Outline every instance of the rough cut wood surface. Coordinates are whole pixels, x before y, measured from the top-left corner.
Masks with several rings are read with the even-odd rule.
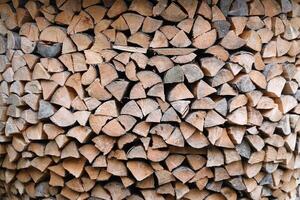
[[[299,198],[300,158],[300,49],[300,2],[296,0],[30,0],[0,0],[0,199],[9,200],[43,199],[48,200],[122,200],[170,200],[174,199],[195,200],[294,200]]]

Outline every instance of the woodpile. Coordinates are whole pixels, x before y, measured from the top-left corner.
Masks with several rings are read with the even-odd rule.
[[[0,0],[0,199],[91,200],[164,200],[178,199],[195,200],[261,200],[276,199],[281,200],[296,199],[300,193],[298,186],[300,174],[300,88],[300,4],[297,0],[129,0]]]

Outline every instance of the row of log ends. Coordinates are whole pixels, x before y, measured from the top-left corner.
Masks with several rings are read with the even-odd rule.
[[[299,194],[298,186],[300,173],[300,114],[300,66],[300,4],[298,0],[151,0],[11,0],[0,0],[0,199],[91,200],[165,200],[177,199],[196,200],[262,200],[275,199],[282,200],[295,199]]]

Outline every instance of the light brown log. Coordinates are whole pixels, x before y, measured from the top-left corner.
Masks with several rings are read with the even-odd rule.
[[[231,122],[239,125],[243,125],[247,124],[247,112],[246,107],[242,107],[234,111],[229,115],[228,115],[227,119]]]
[[[139,161],[128,161],[127,164],[128,169],[129,169],[135,178],[139,181],[143,180],[149,176],[153,173],[153,169],[147,164],[143,162]]]
[[[144,17],[141,16],[141,15],[130,13],[125,13],[127,14],[123,14],[124,19],[125,19],[127,24],[128,24],[131,34],[133,34],[137,32],[142,25],[143,21],[144,21]]]
[[[137,75],[138,79],[140,80],[142,84],[145,89],[150,87],[158,83],[162,82],[161,78],[156,74],[154,72],[148,71],[140,71],[142,72],[138,72]]]
[[[208,158],[206,166],[209,167],[216,166],[220,166],[224,164],[224,156],[223,154],[219,149],[215,148],[210,148],[209,150],[208,148],[207,156]]]
[[[190,168],[186,167],[182,167],[184,166],[176,168],[173,172],[173,175],[183,183],[185,183],[191,179],[195,174]]]
[[[185,55],[193,52],[196,51],[196,48],[156,48],[152,50],[158,53],[158,54],[165,55],[169,55],[173,56],[178,55]]]
[[[179,31],[173,38],[170,42],[170,44],[171,44],[176,47],[188,47],[191,43],[191,42],[187,36],[184,32],[185,31]]]
[[[175,3],[171,3],[161,14],[161,16],[165,19],[169,21],[178,22],[182,20],[188,16],[181,10],[179,6],[178,7]]]
[[[201,34],[194,39],[193,42],[193,46],[194,46],[199,49],[206,49],[212,46],[215,42],[217,38],[217,33],[215,29],[213,29],[209,31]]]
[[[154,18],[148,17],[147,16],[143,22],[142,31],[146,33],[151,33],[156,31],[162,24],[162,20],[158,20]]]
[[[61,152],[61,156],[62,160],[64,158],[78,158],[80,157],[76,143],[73,141],[69,142],[62,150]]]
[[[39,123],[36,125],[28,127],[25,131],[27,138],[31,140],[40,140],[45,138],[45,135],[42,130],[43,124],[41,123]]]
[[[61,107],[50,119],[57,125],[63,127],[69,126],[74,124],[75,123],[75,119],[73,115],[74,114],[70,112],[70,111],[63,107]]]
[[[168,100],[171,101],[185,99],[193,98],[194,97],[193,95],[188,89],[185,85],[184,83],[179,83],[181,84],[178,84],[172,89],[168,95]]]
[[[82,32],[87,30],[90,29],[94,28],[94,25],[92,17],[90,15],[83,11],[82,11],[78,14],[80,15],[75,15],[72,19],[72,20],[69,25],[67,29],[67,33],[70,34],[72,34]]]
[[[132,35],[128,38],[128,42],[138,45],[141,47],[148,49],[146,48],[148,48],[150,43],[150,38],[151,40],[150,36],[142,32],[136,32],[136,33]]]
[[[205,75],[210,76],[215,76],[217,73],[225,64],[224,62],[214,57],[209,57],[201,59],[201,63],[202,67],[203,70]]]
[[[205,97],[216,92],[216,89],[215,89],[202,80],[200,80],[194,88],[193,92],[195,96],[199,99],[200,98]]]
[[[50,26],[48,27],[42,31],[39,38],[43,41],[52,42],[63,43],[64,39],[67,37],[66,32],[64,29],[57,26]]]
[[[245,41],[236,35],[233,31],[229,31],[227,34],[222,40],[220,44],[225,48],[230,50],[237,49],[245,45]]]
[[[94,142],[96,146],[100,151],[104,153],[104,155],[109,153],[113,147],[113,146],[115,142],[115,140],[111,137],[104,135],[99,135],[101,136],[94,137],[92,141]]]
[[[251,31],[245,32],[243,33],[241,37],[246,41],[246,46],[250,47],[251,48],[256,51],[261,51],[262,46],[262,42],[260,37],[258,33],[256,31],[252,30]]]
[[[84,165],[86,161],[85,158],[76,159],[74,158],[68,158],[63,161],[63,166],[65,170],[66,170],[77,178],[80,176],[83,171]]]
[[[149,47],[155,48],[159,48],[168,47],[168,41],[165,35],[161,32],[157,30],[155,33],[155,34],[150,44],[149,43]]]
[[[122,135],[125,134],[125,131],[121,125],[118,121],[119,120],[114,119],[110,121],[103,127],[102,131],[106,134],[113,137],[117,137]]]

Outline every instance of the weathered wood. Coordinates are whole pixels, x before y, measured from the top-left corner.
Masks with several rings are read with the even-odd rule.
[[[57,43],[53,45],[49,45],[39,42],[37,44],[37,51],[41,56],[46,57],[56,57],[61,51],[62,45],[59,43]]]
[[[298,1],[280,0],[211,0],[207,1],[187,0],[168,1],[134,0],[63,0],[51,1],[47,0],[33,1],[1,0],[0,5],[0,68],[0,196],[4,199],[130,199],[208,199],[297,199],[300,160],[297,134],[300,130],[300,114],[299,27],[300,6]]]
[[[70,111],[63,107],[61,107],[50,119],[56,124],[59,126],[60,126],[64,127],[69,126],[75,123],[75,119],[73,115]]]
[[[171,56],[176,55],[185,55],[193,52],[196,51],[196,48],[156,48],[152,50],[156,52],[159,54],[166,55],[170,55],[168,56],[173,55]]]

